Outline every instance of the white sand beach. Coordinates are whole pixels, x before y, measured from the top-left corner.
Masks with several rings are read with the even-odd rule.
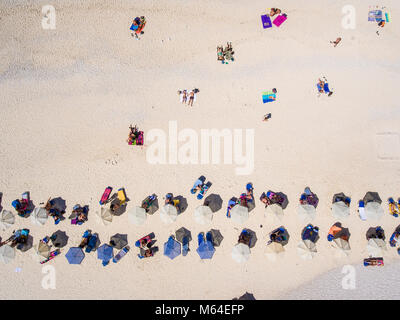
[[[179,0],[158,1],[150,0],[84,0],[2,0],[0,7],[0,190],[3,194],[1,207],[11,211],[11,202],[28,190],[36,207],[51,197],[61,197],[67,201],[67,218],[75,204],[89,205],[89,221],[79,226],[71,225],[68,218],[55,226],[51,217],[44,226],[34,226],[30,220],[17,217],[15,225],[0,234],[3,242],[18,228],[29,228],[35,243],[57,230],[66,231],[70,239],[60,256],[44,265],[56,268],[56,289],[42,288],[43,268],[33,257],[33,249],[23,253],[17,250],[15,260],[0,267],[0,299],[231,299],[251,291],[256,299],[319,298],[327,286],[337,286],[335,279],[310,287],[311,281],[331,270],[339,270],[345,265],[360,265],[367,256],[365,233],[369,227],[383,226],[387,240],[400,222],[388,213],[387,199],[400,197],[400,117],[396,87],[400,81],[399,38],[400,3],[395,0],[368,2],[361,0],[299,0],[295,1]],[[169,121],[177,121],[178,129],[190,128],[199,133],[201,129],[255,129],[254,169],[250,175],[235,175],[236,164],[175,164],[151,165],[146,157],[146,134],[153,129],[168,131]],[[96,219],[101,194],[107,186],[125,189],[129,199],[128,208],[139,205],[147,195],[157,193],[160,204],[167,192],[187,198],[188,207],[171,226],[163,224],[158,211],[141,226],[130,225],[127,214],[115,217],[111,225],[103,226]],[[118,263],[103,267],[95,252],[87,254],[81,265],[70,265],[64,256],[68,248],[79,245],[83,232],[88,229],[98,233],[103,244],[115,233],[127,233],[131,251]],[[318,255],[311,261],[301,260],[295,251],[305,225],[297,217],[298,200],[306,185],[319,196],[319,203],[314,224],[320,228],[321,239],[317,243]],[[351,254],[345,259],[336,259],[325,235],[336,220],[331,215],[332,195],[341,191],[352,198],[350,217],[340,222],[350,230]],[[214,214],[212,224],[204,226],[195,223],[193,211],[201,203],[190,191],[194,181],[202,174],[213,184],[207,194],[219,194],[223,200],[222,209]],[[254,186],[256,205],[245,224],[238,225],[226,218],[226,205],[231,197],[241,195],[250,180]],[[265,218],[259,194],[270,189],[288,194],[289,204],[281,224]],[[190,230],[193,237],[188,255],[171,260],[163,255],[163,243],[182,226]],[[284,257],[273,263],[264,256],[268,233],[282,224],[291,235]],[[367,191],[379,191],[385,213],[379,221],[360,221],[356,205]],[[239,264],[231,259],[231,251],[243,227],[256,231],[258,240],[247,263]],[[219,229],[224,237],[212,260],[201,260],[196,252],[198,232]],[[154,231],[160,251],[149,259],[138,259],[134,241]],[[390,246],[384,256],[385,266],[365,273],[382,281],[389,279],[400,257]],[[278,28],[263,29],[260,16],[272,7],[280,7],[289,19]],[[367,20],[370,5],[387,6],[393,20],[382,28]],[[130,124],[136,124],[145,134],[145,147],[129,146],[126,141]],[[42,30],[42,10],[43,5],[53,5],[56,11],[56,30]],[[235,60],[226,66],[217,61],[216,46],[232,42]],[[139,41],[130,36],[131,21],[138,16],[146,16],[147,24]],[[200,88],[193,108],[180,103],[177,90]],[[342,7],[351,4],[356,10],[356,29],[344,29]],[[316,82],[322,75],[327,78],[334,95],[317,97]],[[261,93],[274,88],[278,90],[276,102],[262,104]],[[400,289],[396,282],[388,281],[382,291],[397,299]],[[363,292],[355,290],[351,297],[367,298]],[[338,37],[343,37],[337,48],[329,43]],[[261,121],[265,113],[273,113],[268,123]],[[364,290],[375,290],[371,284]],[[341,299],[340,292],[332,298]]]

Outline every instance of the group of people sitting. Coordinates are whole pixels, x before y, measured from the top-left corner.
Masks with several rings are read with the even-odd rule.
[[[149,213],[151,208],[151,207],[157,199],[157,195],[156,194],[152,194],[147,197],[142,201],[141,206],[144,210],[145,208],[146,213]]]
[[[283,227],[279,227],[271,232],[269,235],[270,240],[268,241],[267,245],[271,244],[273,242],[280,243],[284,242],[288,240],[286,236],[286,231]]]
[[[56,203],[55,199],[53,199],[49,198],[44,207],[47,212],[49,216],[53,217],[54,221],[56,225],[61,221],[62,217],[62,216],[65,212],[64,210],[60,210],[56,204]]]
[[[29,199],[29,195],[28,193],[24,193],[21,199],[17,199],[12,202],[12,205],[17,212],[17,214],[21,217],[26,217],[32,212],[32,208],[31,208]]]
[[[195,88],[188,93],[188,90],[184,89],[185,90],[178,90],[178,94],[180,97],[181,104],[182,103],[187,104],[190,106],[192,106],[196,99],[196,94],[199,93],[199,89]],[[189,102],[188,100],[189,98]]]
[[[302,234],[302,239],[303,241],[308,240],[314,243],[318,240],[319,236],[319,228],[316,226],[311,225],[313,224],[308,224],[305,228]]]
[[[232,199],[228,201],[228,204],[226,216],[229,218],[231,217],[230,212],[230,211],[234,206],[239,205],[246,207],[248,207],[248,203],[250,203],[254,202],[254,197],[253,192],[254,188],[252,183],[247,183],[246,188],[246,193],[242,193],[239,198],[240,199],[234,200],[235,198]]]
[[[340,194],[338,194],[334,196],[332,203],[341,202],[345,203],[348,207],[350,207],[351,199],[351,198],[346,196],[342,193]]]
[[[136,125],[133,128],[131,124],[129,128],[130,130],[129,135],[127,141],[129,145],[143,145],[144,143],[144,132],[139,130]]]
[[[228,61],[234,61],[233,54],[234,56],[234,53],[231,42],[227,42],[227,45],[224,50],[223,46],[217,46],[217,59],[219,62],[220,60],[222,64],[228,64]]]
[[[389,211],[394,217],[398,217],[400,212],[400,199],[399,197],[397,204],[391,196],[388,200],[389,206]]]
[[[86,230],[83,235],[82,238],[81,242],[79,246],[82,249],[86,247],[86,248],[85,252],[89,253],[95,249],[98,241],[98,235],[99,234],[95,233],[92,234],[91,230]]]
[[[73,209],[71,216],[69,217],[71,220],[71,224],[77,225],[81,225],[82,224],[88,220],[88,213],[89,209],[87,205],[83,207],[78,204],[74,206]]]
[[[315,194],[311,192],[310,188],[308,187],[306,187],[303,194],[301,196],[299,201],[301,205],[311,205],[315,207],[316,208],[318,204],[319,200]]]
[[[16,248],[20,250],[24,248],[24,247],[27,242],[30,230],[28,229],[17,229],[19,230],[14,230],[12,236],[11,236],[5,241],[0,243],[0,247],[6,244],[9,244],[13,249],[16,245]]]
[[[349,235],[341,225],[340,223],[335,223],[329,230],[327,238],[328,241],[332,241],[335,239],[341,238],[342,239],[348,241],[349,239]]]
[[[260,197],[260,201],[264,204],[266,209],[268,206],[269,205],[276,204],[280,206],[282,206],[283,203],[285,199],[283,197],[276,193],[271,191],[268,191],[266,194],[264,191]]]
[[[152,234],[149,234],[140,239],[136,241],[135,246],[139,248],[140,249],[140,253],[138,254],[138,258],[141,259],[150,257],[154,256],[155,251],[155,247],[153,247],[153,245],[155,242],[152,237]]]
[[[330,96],[334,93],[329,89],[329,86],[326,78],[324,76],[322,81],[322,79],[318,79],[317,87],[318,89],[319,95],[317,96],[320,96],[320,94],[324,94],[325,93],[329,96]]]
[[[180,200],[178,199],[174,199],[174,197],[172,193],[167,193],[165,197],[165,205],[169,205],[167,204],[174,206],[177,210],[178,214],[181,212],[180,208],[179,203],[180,205]]]
[[[237,244],[238,243],[242,243],[250,247],[252,245],[251,240],[252,240],[252,236],[250,232],[246,229],[243,229],[239,236]]]
[[[132,37],[134,37],[138,40],[140,40],[139,36],[137,35],[142,34],[144,34],[143,29],[146,23],[146,20],[144,16],[140,16],[142,17],[136,17],[132,22],[132,24],[130,28]]]

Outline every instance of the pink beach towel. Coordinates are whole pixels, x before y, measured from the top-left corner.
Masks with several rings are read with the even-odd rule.
[[[278,17],[274,19],[273,24],[274,24],[278,27],[285,21],[287,20],[287,16],[285,15],[279,15]]]

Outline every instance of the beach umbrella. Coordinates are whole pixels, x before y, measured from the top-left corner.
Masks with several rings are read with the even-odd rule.
[[[207,205],[211,209],[213,213],[219,211],[222,207],[223,200],[222,199],[220,196],[221,195],[214,194],[210,194],[210,195],[206,197],[204,201],[204,205]]]
[[[113,247],[107,244],[102,244],[97,250],[97,258],[103,261],[107,261],[113,258]]]
[[[46,258],[48,258],[51,250],[51,248],[48,244],[43,242],[44,241],[40,241],[37,247],[36,248],[36,254],[39,256]]]
[[[284,214],[283,210],[281,206],[277,204],[270,204],[272,205],[268,205],[265,210],[265,216],[274,216],[281,220],[283,219]]]
[[[38,225],[40,226],[45,224],[48,218],[48,214],[46,209],[41,207],[35,207],[31,216],[31,220],[33,224]]]
[[[343,219],[349,216],[350,214],[350,209],[343,201],[339,201],[332,204],[332,215],[337,219]]]
[[[0,228],[1,226],[2,230],[5,230],[15,223],[15,218],[14,214],[10,211],[6,210],[3,210],[0,216]]]
[[[213,214],[211,210],[208,206],[201,205],[196,208],[194,213],[195,221],[200,224],[204,225],[212,222]]]
[[[178,214],[176,207],[170,204],[166,204],[160,211],[160,217],[163,222],[167,224],[170,224],[176,221]]]
[[[125,234],[118,234],[120,233],[113,235],[110,239],[110,245],[115,248],[120,250],[121,249],[127,245],[128,243],[127,239],[127,235]]]
[[[82,249],[78,247],[71,247],[65,256],[69,263],[70,264],[81,264],[82,260],[84,259],[85,255]]]
[[[373,238],[374,239],[369,239],[367,246],[367,250],[370,256],[375,257],[381,257],[383,254],[384,249],[385,251],[387,250],[385,242],[381,239]]]
[[[378,202],[370,202],[366,204],[365,209],[365,214],[367,219],[375,220],[379,220],[382,216],[384,212],[383,208],[381,206]]]
[[[113,214],[112,213],[109,205],[105,206],[100,208],[100,212],[98,214],[99,217],[101,222],[105,225],[108,225],[112,222],[113,218]]]
[[[183,242],[183,238],[185,238],[186,237],[188,242],[192,240],[191,232],[185,228],[183,227],[182,227],[175,232],[176,238],[178,241]]]
[[[248,245],[242,243],[238,243],[233,247],[231,255],[234,260],[239,263],[242,263],[248,260],[250,256],[250,249]]]
[[[143,224],[146,220],[147,216],[145,209],[141,207],[134,207],[128,212],[128,216],[129,220],[132,224],[139,225]]]
[[[335,242],[335,248],[339,250],[337,251],[339,256],[346,256],[348,255],[350,250],[350,246],[348,241],[341,238],[338,238],[333,240],[334,244]]]
[[[311,260],[315,256],[317,252],[315,243],[314,243],[309,240],[302,240],[297,246],[297,251],[300,257],[305,260]]]
[[[238,300],[256,300],[253,294],[251,293],[246,292],[246,293],[237,299]]]
[[[218,247],[221,243],[224,238],[219,230],[213,229],[211,229],[210,232],[212,236],[212,240],[214,247]]]
[[[57,230],[59,231],[54,232],[51,237],[50,237],[54,246],[58,248],[61,248],[67,245],[68,241],[68,237],[65,231]]]
[[[238,223],[242,223],[246,221],[249,217],[249,213],[248,208],[239,204],[236,204],[230,211],[231,219],[234,221]]]
[[[170,237],[167,242],[164,243],[164,255],[170,258],[171,260],[175,258],[181,254],[181,244],[177,241],[171,237]]]
[[[266,246],[265,250],[265,254],[270,261],[276,261],[279,256],[283,254],[285,250],[281,243],[276,242],[272,242]]]
[[[1,261],[5,264],[6,264],[12,261],[15,257],[15,249],[8,245],[2,245],[4,246],[0,247],[0,261]]]
[[[304,222],[309,222],[313,220],[315,218],[316,214],[316,210],[314,206],[307,204],[300,204],[298,208],[298,215],[300,219]]]
[[[370,202],[376,202],[380,204],[382,203],[382,201],[378,193],[376,192],[367,192],[363,199],[364,203],[366,204]]]
[[[208,241],[205,241],[200,244],[200,245],[196,250],[199,255],[201,259],[210,259],[212,258],[215,251],[215,249],[212,243]]]

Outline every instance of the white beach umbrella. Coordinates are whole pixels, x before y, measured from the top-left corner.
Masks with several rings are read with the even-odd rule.
[[[15,257],[15,249],[8,245],[2,245],[4,246],[0,247],[0,261],[1,261],[5,264],[6,264],[12,261]]]
[[[196,222],[203,225],[210,223],[211,223],[213,216],[212,210],[207,206],[202,205],[200,206],[199,206],[195,209],[194,216]]]
[[[270,204],[272,205],[268,205],[265,210],[264,216],[274,216],[279,219],[277,220],[282,220],[284,215],[284,214],[283,210],[281,206],[277,204]]]
[[[110,205],[106,205],[108,206],[103,206],[100,208],[100,212],[97,212],[98,216],[100,220],[103,225],[110,225],[113,219],[113,215],[110,208]]]
[[[2,230],[5,230],[15,223],[15,218],[14,214],[10,211],[6,210],[3,210],[0,216],[0,228],[1,226]]]
[[[266,246],[265,250],[265,254],[270,261],[276,261],[278,257],[282,256],[285,251],[284,247],[280,243],[276,242],[272,242]]]
[[[340,220],[341,219],[347,218],[350,214],[350,208],[342,201],[338,201],[340,202],[335,202],[332,206],[332,215],[336,218]]]
[[[334,246],[337,250],[337,255],[338,257],[347,256],[350,252],[350,246],[348,241],[341,238],[338,238],[333,240]]]
[[[146,221],[147,215],[145,209],[141,207],[134,207],[128,212],[128,216],[129,222],[136,225],[140,225],[144,223]]]
[[[46,222],[48,218],[48,214],[45,208],[40,207],[35,207],[31,216],[31,220],[33,224],[40,225],[44,225]]]
[[[236,222],[238,223],[242,223],[246,221],[249,217],[249,215],[248,208],[239,204],[236,204],[230,211],[231,219]]]
[[[316,210],[314,206],[307,204],[300,204],[298,208],[298,215],[300,219],[304,222],[310,222],[315,218],[316,214]]]
[[[297,246],[297,251],[300,257],[305,260],[311,260],[315,256],[317,252],[315,243],[314,243],[309,240],[302,240]]]
[[[161,208],[160,213],[160,217],[163,222],[167,224],[170,224],[177,220],[178,214],[176,207],[170,204],[168,204]]]
[[[250,249],[248,245],[241,243],[239,243],[235,245],[232,250],[232,257],[236,262],[241,263],[242,263],[248,260],[250,256]]]
[[[38,245],[36,246],[35,247],[36,254],[41,257],[48,258],[51,250],[51,247],[47,244],[41,241],[40,241]]]
[[[385,243],[382,239],[378,239],[372,238],[374,239],[369,239],[367,246],[367,250],[369,255],[373,257],[381,257],[383,254],[384,249],[386,252],[387,248]]]
[[[365,214],[367,219],[374,220],[379,220],[382,216],[384,212],[383,208],[381,206],[378,202],[370,202],[366,204],[365,209]]]

